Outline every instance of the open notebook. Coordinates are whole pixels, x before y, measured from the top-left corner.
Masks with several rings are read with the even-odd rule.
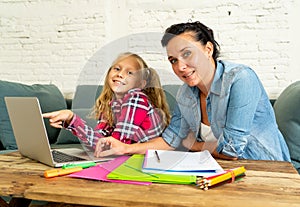
[[[186,175],[209,176],[225,172],[222,168],[218,163],[212,156],[209,151],[206,150],[199,152],[171,151],[167,150],[148,150],[145,156],[142,168],[143,172],[154,173],[180,174]]]
[[[60,149],[54,150],[50,148],[50,145],[46,131],[39,102],[36,97],[5,97],[5,101],[10,119],[16,141],[19,151],[22,155],[38,161],[53,167],[60,167],[66,164],[72,163],[76,163],[91,162],[91,161],[98,162],[105,161],[113,159],[113,157],[99,158],[93,157],[93,153],[89,153],[83,149],[75,148],[70,148]]]

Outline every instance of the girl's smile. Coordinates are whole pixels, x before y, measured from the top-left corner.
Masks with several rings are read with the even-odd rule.
[[[123,59],[111,67],[111,68],[108,75],[109,77],[109,85],[112,90],[116,96],[117,99],[124,97],[125,94],[130,90],[134,88],[142,88],[143,84],[141,83],[143,82],[142,77],[142,72],[140,71],[140,67],[137,61],[132,57],[128,57]]]

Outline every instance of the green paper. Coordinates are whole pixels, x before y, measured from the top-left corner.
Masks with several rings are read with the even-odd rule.
[[[107,176],[108,179],[123,180],[137,181],[148,182],[164,183],[175,184],[194,184],[196,181],[196,176],[192,175],[184,175],[164,174],[160,174],[146,173],[142,171],[142,166],[144,159],[144,155],[136,154],[134,154],[125,162],[109,174]]]

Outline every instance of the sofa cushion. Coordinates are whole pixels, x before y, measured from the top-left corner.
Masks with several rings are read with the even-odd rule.
[[[40,84],[28,85],[20,83],[5,81],[0,80],[0,140],[2,144],[5,149],[17,149],[17,147],[9,118],[4,100],[4,96],[11,96],[18,97],[16,96],[27,97],[37,97],[40,103],[42,112],[49,112],[66,108],[66,103],[64,97],[60,91],[55,85],[51,84]],[[50,143],[54,143],[56,140],[60,130],[50,126],[48,119],[44,119],[47,132]],[[30,122],[30,116],[29,119]]]
[[[292,162],[300,175],[300,112],[299,108],[300,104],[300,81],[297,81],[289,86],[283,91],[275,102],[274,107],[275,114],[277,123],[285,139],[289,149],[291,157]]]

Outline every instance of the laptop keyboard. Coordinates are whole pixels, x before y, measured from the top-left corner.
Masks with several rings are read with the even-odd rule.
[[[85,160],[85,159],[70,155],[64,153],[56,150],[52,150],[52,155],[55,162],[59,163],[68,162],[77,161],[81,161]]]

